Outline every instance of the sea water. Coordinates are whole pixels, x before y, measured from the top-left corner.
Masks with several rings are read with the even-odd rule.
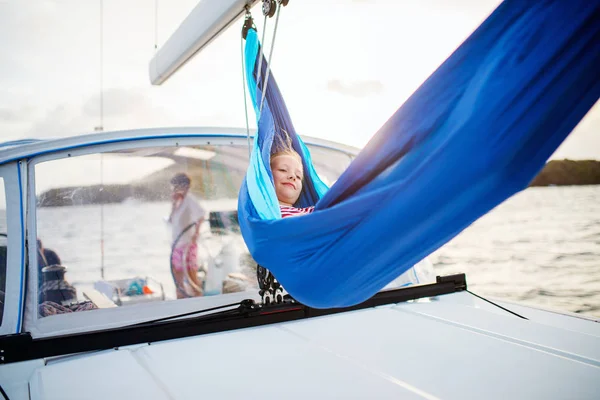
[[[451,241],[429,256],[436,274],[466,273],[469,289],[480,295],[515,301],[547,308],[600,317],[600,186],[530,188],[514,196],[471,225]],[[89,284],[100,279],[103,273],[106,279],[118,279],[136,276],[150,276],[163,283],[168,298],[173,298],[175,293],[169,265],[171,242],[170,227],[162,219],[170,211],[170,202],[142,203],[134,200],[117,204],[43,208],[38,209],[38,234],[45,246],[56,250],[68,268],[67,279],[74,284]],[[217,258],[222,244],[220,237],[211,237],[208,227],[203,227],[203,252]],[[203,204],[208,208],[218,207],[219,203]],[[245,251],[243,242],[239,241],[240,251]]]

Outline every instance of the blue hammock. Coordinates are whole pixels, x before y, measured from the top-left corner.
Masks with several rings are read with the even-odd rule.
[[[543,167],[546,161],[600,96],[600,6],[598,1],[581,0],[557,1],[508,1],[502,3],[472,35],[457,49],[381,128],[329,191],[315,173],[306,147],[297,135],[272,72],[268,81],[263,109],[259,112],[266,66],[263,58],[258,78],[259,42],[255,31],[249,31],[245,49],[248,84],[258,119],[258,134],[254,142],[249,169],[239,195],[239,221],[246,244],[255,260],[271,271],[293,297],[307,305],[320,308],[348,306],[364,301],[406,270],[450,240],[474,221],[515,193],[524,189]],[[306,180],[297,206],[317,205],[313,214],[281,220],[268,160],[273,139],[283,129],[291,135],[294,148],[303,156]]]

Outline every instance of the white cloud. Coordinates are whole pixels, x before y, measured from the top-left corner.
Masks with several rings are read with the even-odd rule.
[[[0,121],[3,123],[12,123],[21,121],[25,114],[22,110],[4,109],[0,108]]]
[[[150,98],[140,89],[133,88],[131,89],[110,89],[105,94],[104,126],[110,126],[112,130],[143,128],[170,125],[174,119],[167,110],[154,104]],[[93,132],[95,127],[100,126],[100,106],[99,94],[95,94],[80,102],[63,103],[50,110],[40,119],[34,122],[28,130],[26,137],[51,137],[72,135]]]

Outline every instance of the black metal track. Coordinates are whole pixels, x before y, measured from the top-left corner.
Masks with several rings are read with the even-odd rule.
[[[381,292],[361,304],[346,308],[326,309],[314,309],[298,303],[288,303],[276,305],[247,307],[249,303],[241,304],[239,309],[190,318],[136,325],[104,330],[66,335],[47,338],[33,339],[29,332],[0,337],[0,364],[4,364],[55,356],[108,349],[135,344],[155,342],[172,339],[247,328],[334,314],[423,298],[453,293],[467,289],[465,273],[442,277],[437,277],[436,283]]]

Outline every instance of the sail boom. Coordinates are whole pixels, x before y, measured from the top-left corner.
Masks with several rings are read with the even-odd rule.
[[[188,61],[197,54],[244,14],[246,6],[251,7],[259,0],[204,0],[199,3],[155,55],[150,62],[149,67],[150,82],[154,85],[161,85]]]

